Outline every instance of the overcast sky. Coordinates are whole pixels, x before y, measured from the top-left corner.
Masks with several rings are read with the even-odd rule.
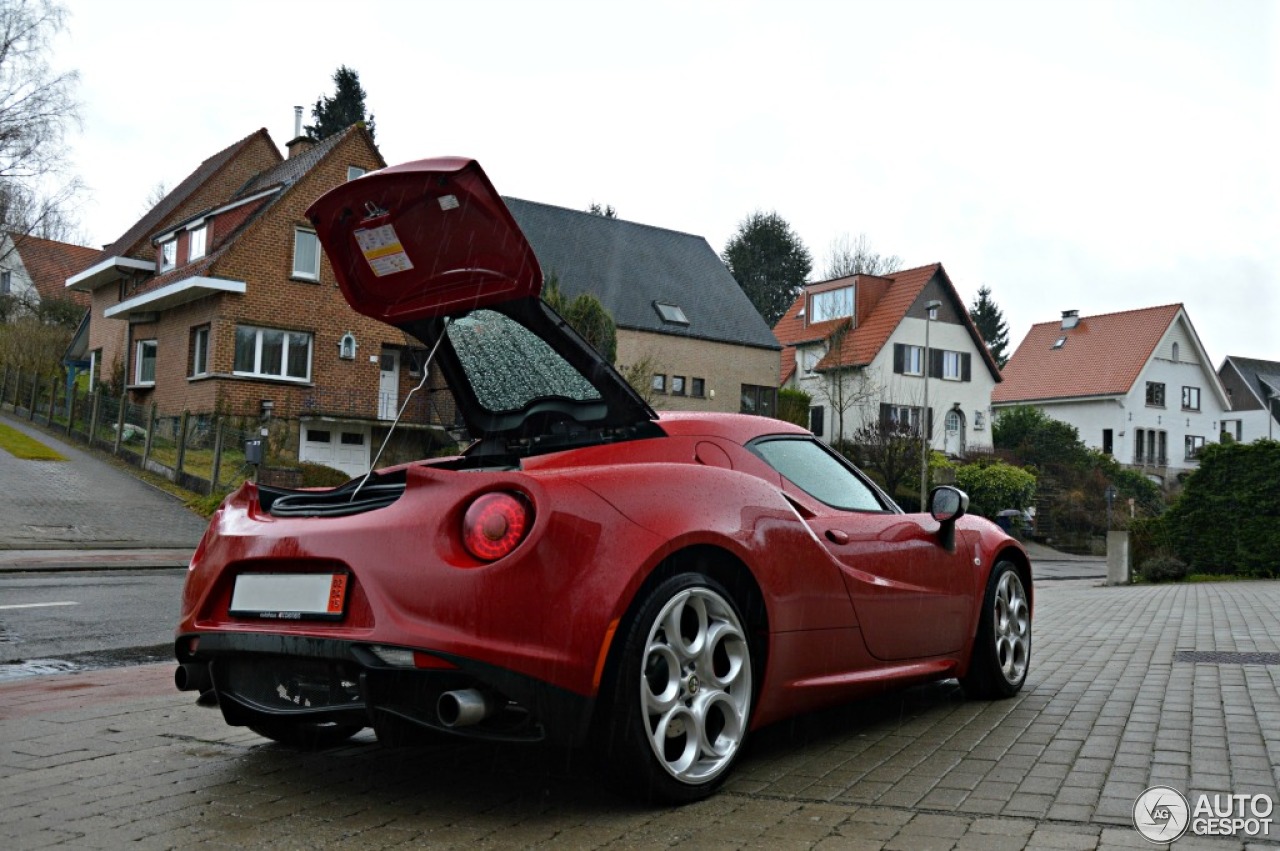
[[[54,64],[81,72],[85,127],[76,140],[76,168],[92,192],[79,217],[92,244],[110,243],[138,218],[157,182],[171,188],[216,151],[265,126],[280,148],[293,136],[293,107],[332,93],[332,73],[342,63],[358,71],[387,163],[448,154],[476,157],[503,194],[572,208],[611,203],[623,219],[703,235],[718,253],[752,210],[777,211],[813,253],[815,278],[821,275],[834,239],[865,232],[878,252],[900,255],[908,267],[941,261],[967,305],[984,284],[1004,311],[1015,347],[1033,323],[1056,320],[1065,308],[1087,315],[1182,302],[1215,366],[1228,354],[1280,360],[1280,2],[1269,0],[1114,2],[655,2],[408,2],[63,0],[72,14]]]

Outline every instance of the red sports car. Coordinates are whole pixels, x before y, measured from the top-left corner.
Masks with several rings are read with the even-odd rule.
[[[479,165],[466,159],[433,159],[373,172],[327,193],[308,211],[351,306],[418,337],[447,381],[473,441],[462,455],[382,469],[332,490],[292,491],[247,483],[223,503],[192,560],[176,636],[177,684],[218,705],[226,721],[279,741],[313,746],[342,740],[369,725],[385,743],[441,734],[586,746],[615,784],[646,799],[678,802],[704,798],[724,782],[750,731],[786,717],[903,684],[956,677],[970,696],[995,699],[1016,693],[1028,674],[1033,586],[1027,553],[994,524],[966,514],[967,496],[948,486],[930,493],[927,514],[907,514],[855,467],[803,429],[767,417],[656,412],[539,297],[543,277],[531,248]]]

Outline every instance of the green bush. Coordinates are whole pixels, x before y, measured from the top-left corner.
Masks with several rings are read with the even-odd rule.
[[[1035,494],[1036,477],[1028,471],[1000,461],[987,461],[958,467],[955,472],[956,484],[970,496],[970,512],[994,519],[1001,509],[1022,509],[1030,506]]]
[[[812,400],[810,394],[798,389],[784,387],[778,390],[778,411],[777,418],[805,428],[809,427],[810,406]]]
[[[1190,572],[1187,564],[1175,556],[1166,554],[1153,556],[1140,563],[1139,575],[1142,580],[1149,583],[1174,582],[1185,580]]]
[[[304,462],[299,465],[302,473],[302,487],[306,488],[321,487],[336,487],[345,483],[351,479],[350,475],[340,470],[323,465],[308,462]]]
[[[1165,516],[1170,540],[1176,553],[1196,572],[1239,574],[1243,576],[1270,577],[1280,575],[1280,471],[1280,441],[1261,440],[1253,443],[1211,444],[1200,454],[1200,466],[1188,476],[1182,494]]]

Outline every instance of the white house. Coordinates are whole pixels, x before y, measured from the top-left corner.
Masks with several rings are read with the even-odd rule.
[[[1259,439],[1280,439],[1280,362],[1270,361],[1228,355],[1219,368],[1218,375],[1228,394],[1232,409],[1221,430],[1239,442],[1252,442]]]
[[[1208,442],[1217,442],[1225,421],[1231,418],[1229,400],[1182,304],[1175,304],[1082,318],[1075,310],[1063,312],[1061,321],[1034,325],[1004,368],[1005,381],[992,393],[995,412],[1015,405],[1030,405],[1077,428],[1083,442],[1160,481],[1198,466],[1197,454]]]
[[[889,420],[919,428],[922,421],[930,427],[932,447],[958,458],[970,451],[992,449],[988,414],[992,390],[1002,376],[941,264],[933,264],[884,276],[856,275],[808,285],[773,330],[782,345],[782,386],[802,389],[812,397],[810,429],[825,440],[849,439],[865,424]]]

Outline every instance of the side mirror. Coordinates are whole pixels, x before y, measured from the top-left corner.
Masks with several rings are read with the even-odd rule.
[[[931,491],[929,499],[929,511],[934,520],[940,524],[938,535],[940,544],[949,552],[955,552],[955,522],[967,513],[969,502],[967,494],[957,488],[949,486],[940,486]]]
[[[969,506],[969,498],[963,491],[951,486],[941,486],[933,489],[930,494],[929,501],[929,511],[934,520],[943,524],[950,524],[966,514]]]

